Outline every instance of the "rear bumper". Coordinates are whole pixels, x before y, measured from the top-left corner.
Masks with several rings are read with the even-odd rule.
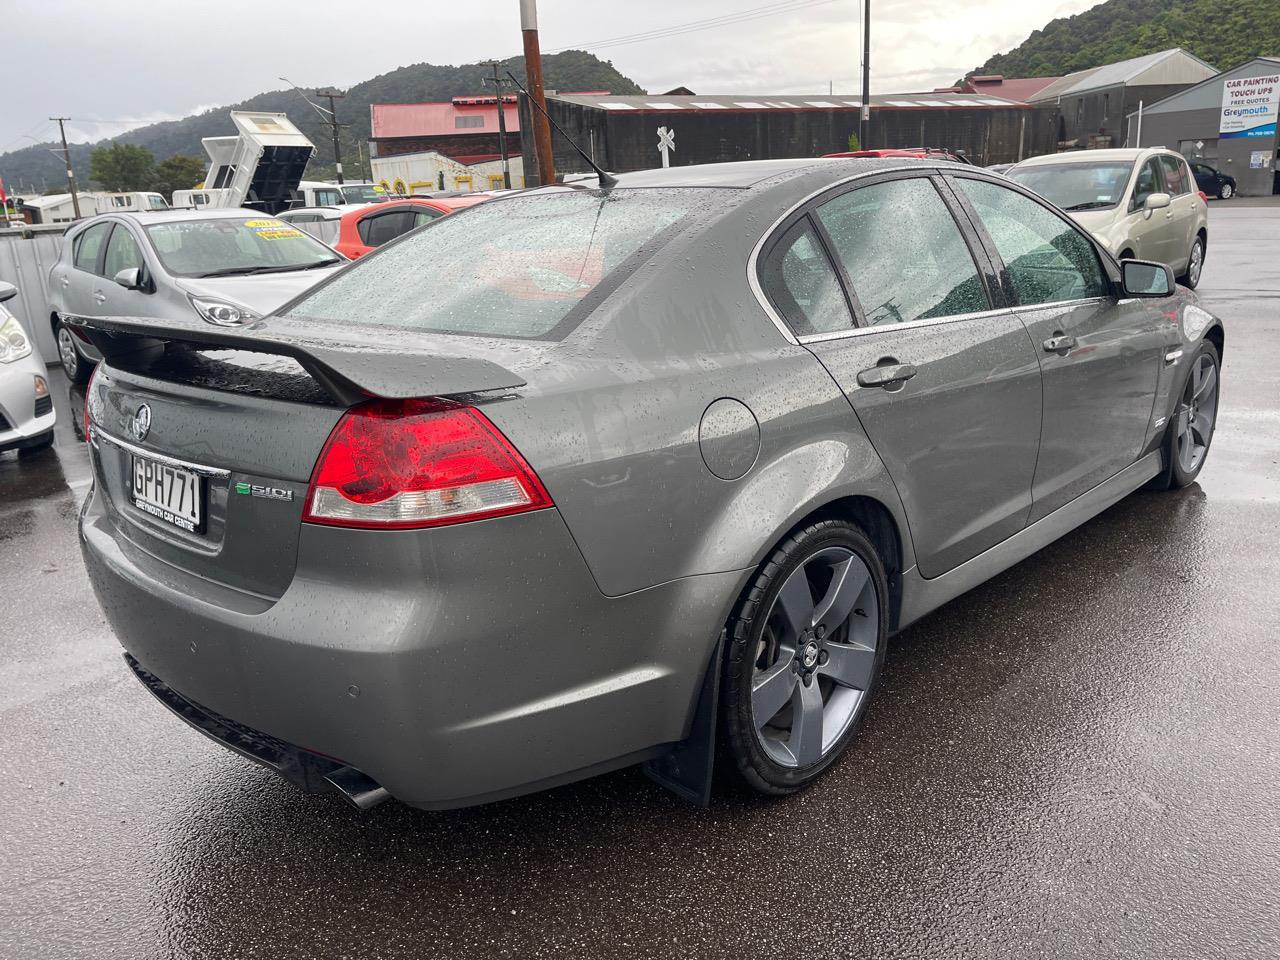
[[[274,603],[233,592],[159,561],[121,535],[96,488],[81,514],[81,542],[91,582],[121,643],[142,670],[184,700],[301,755],[356,768],[408,804],[432,808],[464,806],[555,785],[651,756],[686,735],[705,664],[744,575],[736,572],[684,579],[614,599],[600,594],[558,513],[552,510],[426,531],[362,531],[302,525],[297,570],[287,591]],[[320,786],[311,772],[300,776],[276,769],[308,789]]]

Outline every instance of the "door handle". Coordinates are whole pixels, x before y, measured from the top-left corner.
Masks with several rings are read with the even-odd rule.
[[[92,295],[94,302],[100,305],[104,303],[106,299],[106,295],[100,290],[95,290]]]
[[[900,388],[902,384],[916,375],[918,368],[909,364],[902,364],[890,362],[863,370],[856,375],[856,382],[861,387],[879,387],[889,390]]]
[[[61,277],[61,283],[64,289],[70,288],[70,280],[66,277]]]
[[[1075,336],[1065,335],[1060,332],[1047,339],[1043,343],[1043,348],[1045,352],[1056,353],[1061,356],[1065,356],[1079,345]]]

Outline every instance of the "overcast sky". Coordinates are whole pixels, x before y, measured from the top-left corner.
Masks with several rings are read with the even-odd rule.
[[[330,83],[345,86],[413,62],[464,63],[520,52],[518,0],[456,5],[393,0],[335,8],[310,0],[224,0],[211,6],[179,0],[41,0],[0,0],[0,21],[9,40],[1,61],[0,153],[57,136],[48,116],[70,116],[73,140],[94,140],[149,121],[179,117],[282,87],[281,75],[304,87]],[[544,52],[572,46],[591,50],[653,93],[684,85],[699,93],[825,93],[833,81],[837,92],[858,92],[861,0],[539,0],[541,39]],[[1098,0],[878,0],[873,4],[872,91],[905,92],[947,84],[994,53],[1006,51],[1054,17],[1080,12]],[[603,41],[724,16],[737,16],[740,21],[637,43],[596,46]]]

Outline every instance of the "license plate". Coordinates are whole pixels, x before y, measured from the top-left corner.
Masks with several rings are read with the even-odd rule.
[[[202,532],[204,519],[203,486],[200,477],[193,472],[164,464],[142,457],[134,456],[132,460],[132,491],[134,504],[139,510],[186,531],[196,533]]]

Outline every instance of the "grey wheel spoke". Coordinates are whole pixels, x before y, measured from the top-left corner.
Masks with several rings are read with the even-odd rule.
[[[827,676],[841,685],[864,691],[868,687],[873,673],[876,653],[874,647],[859,643],[836,643],[828,642],[825,647],[829,660],[817,669],[819,673]]]
[[[1201,381],[1203,373],[1203,364],[1198,360],[1193,367],[1192,373],[1191,396],[1194,397],[1199,394],[1201,387]]]
[[[1202,410],[1191,424],[1191,429],[1196,438],[1198,444],[1202,446],[1206,446],[1210,435],[1212,424],[1210,416]]]
[[[824,625],[828,632],[833,632],[848,619],[870,578],[865,566],[855,556],[833,566],[833,577],[826,594],[817,606],[813,617],[814,623]]]
[[[801,683],[797,684],[792,698],[793,718],[790,737],[787,745],[796,763],[800,765],[806,765],[817,761],[822,757],[824,708],[820,685],[815,681],[808,685]]]
[[[1177,414],[1176,429],[1176,435],[1180,440],[1186,436],[1190,425],[1190,408],[1184,405],[1179,407]]]
[[[791,670],[792,658],[784,655],[771,667],[758,673],[753,678],[752,693],[752,711],[755,724],[757,730],[767,724],[791,698],[799,677]]]
[[[786,639],[794,644],[797,638],[812,625],[814,614],[814,602],[804,564],[793,572],[784,584],[776,600],[775,609],[779,610],[787,629]]]
[[[1196,389],[1194,394],[1197,400],[1204,400],[1211,396],[1217,377],[1216,367],[1209,363],[1207,371],[1202,374],[1199,385]]]

